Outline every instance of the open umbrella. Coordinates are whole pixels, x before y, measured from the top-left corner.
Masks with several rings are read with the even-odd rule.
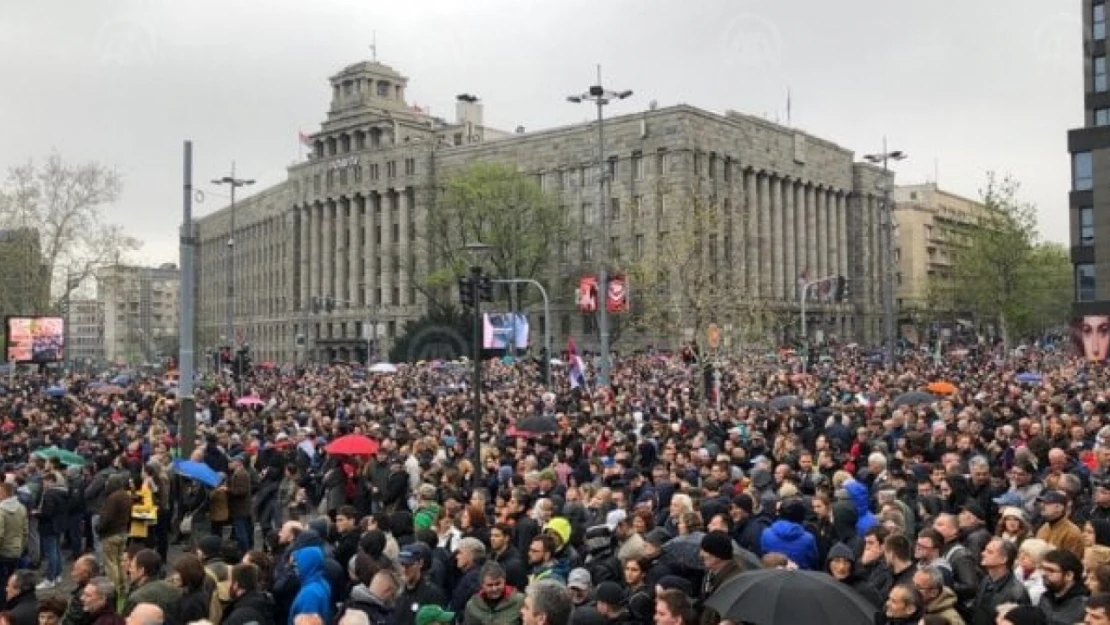
[[[1023,372],[1015,376],[1015,380],[1024,384],[1037,384],[1043,381],[1043,377],[1040,373],[1032,372]]]
[[[768,402],[768,406],[774,410],[781,410],[795,406],[801,406],[803,402],[802,399],[795,395],[785,395],[774,398]]]
[[[111,384],[122,386],[128,385],[132,382],[132,378],[130,375],[123,374],[115,376],[111,380]]]
[[[53,398],[59,398],[64,397],[66,393],[65,389],[59,386],[52,386],[47,388],[45,392],[46,395]]]
[[[895,407],[925,405],[934,403],[937,399],[935,396],[928,393],[917,391],[911,391],[900,395],[894,399],[893,404]]]
[[[874,625],[877,609],[867,600],[847,585],[822,572],[772,568],[748,571],[741,573],[724,584],[707,600],[706,605],[715,610],[725,619],[757,625],[793,625],[801,623],[835,623],[839,625]]]
[[[704,566],[700,558],[700,544],[706,533],[698,530],[688,534],[675,537],[664,544],[661,551],[669,557],[669,562],[684,569],[697,571],[704,570]],[[756,569],[762,567],[762,563],[754,553],[741,547],[733,540],[733,547],[734,555],[743,562],[745,568]]]
[[[325,448],[328,454],[335,455],[344,455],[367,456],[374,454],[379,449],[379,444],[374,440],[362,435],[356,434],[349,434],[340,437],[330,442]]]
[[[762,401],[754,399],[744,399],[739,402],[739,405],[742,407],[764,409],[768,406]]]
[[[99,387],[92,390],[96,393],[104,395],[116,395],[125,393],[125,389],[117,385],[112,384]]]
[[[929,384],[926,389],[932,393],[943,395],[950,395],[956,393],[957,389],[955,385],[946,381],[938,381]]]
[[[202,462],[178,459],[174,461],[173,466],[175,472],[185,478],[190,479],[210,488],[214,488],[222,482],[223,478],[213,469],[206,464]]]
[[[558,425],[553,419],[546,417],[533,415],[526,418],[516,423],[515,430],[519,432],[533,434],[546,434],[555,433],[558,429]]]
[[[236,406],[243,407],[250,407],[261,406],[265,404],[265,401],[259,397],[254,395],[250,395],[239,398],[236,402]]]
[[[74,452],[54,446],[53,446],[34,451],[33,455],[47,459],[56,459],[66,466],[81,467],[86,464],[85,458]]]
[[[379,362],[369,367],[368,369],[371,373],[388,374],[392,374],[397,372],[397,368],[393,363]]]

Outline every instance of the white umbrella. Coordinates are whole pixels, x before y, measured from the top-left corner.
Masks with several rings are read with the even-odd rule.
[[[556,358],[552,358],[551,360],[550,358],[550,364],[554,366],[563,366],[567,363],[561,360]]]
[[[372,373],[389,373],[389,374],[397,372],[397,367],[390,363],[385,362],[381,362],[373,365],[368,369]]]

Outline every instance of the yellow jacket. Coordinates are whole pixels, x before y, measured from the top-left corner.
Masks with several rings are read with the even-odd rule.
[[[154,502],[152,491],[144,484],[137,493],[140,499],[139,503],[132,503],[131,516],[130,536],[133,538],[146,538],[148,535],[148,526],[154,524],[157,520],[157,508]]]

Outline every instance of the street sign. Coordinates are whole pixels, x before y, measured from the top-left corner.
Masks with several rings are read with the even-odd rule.
[[[706,331],[707,346],[711,349],[716,350],[719,348],[721,341],[721,332],[717,324],[710,324]]]

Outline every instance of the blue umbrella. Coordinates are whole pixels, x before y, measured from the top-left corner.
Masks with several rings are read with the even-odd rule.
[[[49,397],[58,398],[64,397],[67,391],[63,388],[58,386],[53,386],[46,389],[46,393]]]
[[[185,460],[175,460],[173,466],[176,473],[182,476],[195,481],[205,486],[212,488],[217,486],[222,482],[222,478],[217,472],[207,465],[201,462]]]
[[[100,388],[107,385],[107,383],[102,381],[92,381],[87,384],[87,388],[91,389],[95,389]]]
[[[124,386],[129,385],[132,381],[131,376],[122,374],[118,375],[111,379],[111,383],[115,385]]]
[[[1033,372],[1023,372],[1014,377],[1020,383],[1025,383],[1034,384],[1039,383],[1043,380],[1043,376],[1041,374]]]

